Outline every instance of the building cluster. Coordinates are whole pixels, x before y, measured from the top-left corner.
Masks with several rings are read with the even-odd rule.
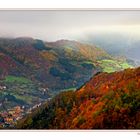
[[[0,90],[4,90],[8,88],[5,86],[1,86],[0,84]]]
[[[1,111],[0,114],[0,128],[14,128],[14,127],[18,120],[22,119],[25,115],[32,113],[35,109],[39,108],[43,103],[42,101],[41,103],[39,103],[29,108],[24,106],[16,106],[12,108],[5,111]],[[51,98],[46,99],[49,101]]]
[[[23,111],[22,107],[18,106],[15,107],[11,109],[6,110],[8,111],[4,111],[0,113],[0,128],[13,127],[15,124],[17,120],[21,119],[24,115],[24,109]]]

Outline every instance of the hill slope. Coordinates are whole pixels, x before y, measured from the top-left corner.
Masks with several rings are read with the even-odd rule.
[[[56,90],[64,89],[72,87],[77,87],[81,85],[81,83],[83,83],[90,78],[94,71],[95,69],[95,74],[98,69],[98,66],[96,70],[93,64],[89,64],[85,62],[92,60],[96,61],[98,57],[103,57],[107,56],[107,52],[106,54],[103,50],[98,49],[94,46],[90,46],[78,43],[79,42],[69,41],[58,41],[54,43],[46,43],[40,40],[36,40],[31,38],[17,38],[15,39],[0,39],[0,74],[0,78],[3,79],[8,75],[23,77],[27,77],[26,78],[40,83],[44,83],[44,87],[45,86],[51,90],[55,89]],[[91,55],[92,50],[96,55]]]
[[[90,79],[95,74],[102,71],[107,72],[119,71],[126,68],[131,67],[131,63],[130,65],[125,58],[113,58],[103,50],[96,47],[97,46],[91,45],[83,44],[79,42],[66,40],[61,40],[54,42],[45,42],[39,39],[27,38],[0,38],[0,114],[9,120],[11,125],[21,114],[20,118],[27,114],[25,112],[31,112],[32,108],[36,107],[55,95],[61,91],[74,90],[78,88]],[[21,113],[16,113],[17,117],[16,118],[14,113],[9,119],[9,112],[16,112],[20,108]]]
[[[126,70],[109,74],[105,73],[101,73],[95,76],[88,82],[78,90],[74,92],[72,91],[66,92],[58,95],[42,107],[37,109],[33,114],[31,114],[18,123],[17,128],[40,129],[38,128],[45,129],[115,129],[140,129],[140,119],[139,121],[140,113],[140,68],[135,69],[126,69]]]

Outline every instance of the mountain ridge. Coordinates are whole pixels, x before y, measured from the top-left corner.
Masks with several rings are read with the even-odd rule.
[[[45,100],[53,96],[58,93],[62,90],[68,90],[76,88],[80,86],[99,70],[99,67],[95,67],[93,63],[88,63],[90,60],[80,53],[79,49],[77,53],[75,50],[70,50],[66,45],[62,46],[56,47],[45,42],[39,39],[35,39],[28,37],[21,37],[17,38],[0,38],[0,86],[7,88],[0,90],[1,95],[0,98],[0,102],[2,102],[2,106],[0,106],[0,111],[4,111],[6,107],[8,109],[17,105],[24,106],[28,108]],[[74,41],[65,41],[70,44]],[[75,48],[78,46],[72,46]],[[29,81],[26,84],[25,81]],[[11,97],[7,100],[7,97]]]

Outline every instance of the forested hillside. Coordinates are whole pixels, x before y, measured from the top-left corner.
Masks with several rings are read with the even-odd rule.
[[[100,73],[95,76],[88,82],[83,86],[79,89],[74,92],[72,91],[62,93],[58,95],[50,101],[45,104],[41,107],[37,109],[34,113],[30,115],[18,122],[17,128],[32,129],[135,129],[139,129],[140,127],[140,71],[140,67],[135,69],[127,69],[123,71],[111,73],[110,74],[106,73]]]

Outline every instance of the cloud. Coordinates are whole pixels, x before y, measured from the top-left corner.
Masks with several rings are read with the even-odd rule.
[[[80,10],[74,11],[45,11],[41,10],[43,11],[0,11],[0,35],[3,36],[11,36],[15,37],[20,36],[29,36],[46,40],[56,40],[62,38],[73,38],[74,36],[84,34],[88,32],[100,32],[104,31],[109,32],[113,31],[118,32],[124,32],[134,34],[140,34],[140,11],[78,11]]]

